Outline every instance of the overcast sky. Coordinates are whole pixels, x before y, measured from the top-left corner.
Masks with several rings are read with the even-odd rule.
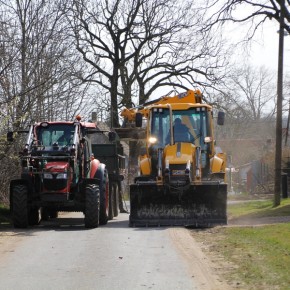
[[[264,65],[276,71],[278,66],[278,50],[279,36],[278,32],[279,28],[279,24],[275,21],[271,21],[267,20],[263,25],[263,28],[259,29],[256,33],[253,40],[245,47],[246,51],[245,56],[248,52],[249,59],[250,57],[250,62],[254,65],[260,66]],[[290,36],[284,36],[284,72],[290,74]],[[234,27],[229,33],[237,39],[241,36],[241,33],[237,33]]]

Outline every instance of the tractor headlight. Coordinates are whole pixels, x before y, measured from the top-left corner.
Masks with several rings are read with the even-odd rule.
[[[67,179],[67,173],[58,173],[56,177],[56,179]]]
[[[53,179],[53,175],[50,173],[44,173],[43,176],[44,179]]]

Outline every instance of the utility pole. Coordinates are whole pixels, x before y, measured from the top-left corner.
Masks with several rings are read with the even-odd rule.
[[[280,205],[281,197],[281,172],[282,150],[282,111],[283,89],[283,62],[284,40],[284,10],[285,0],[281,0],[280,22],[279,37],[278,65],[278,69],[277,92],[277,104],[276,127],[276,139],[275,162],[275,175],[274,196],[274,206]]]

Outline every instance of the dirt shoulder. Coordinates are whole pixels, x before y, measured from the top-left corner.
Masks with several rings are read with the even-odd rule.
[[[198,287],[197,289],[202,290],[228,290],[232,289],[225,279],[223,277],[217,270],[221,266],[209,252],[204,251],[202,244],[195,239],[194,232],[188,230],[183,228],[170,228],[170,235],[176,247],[180,253],[186,261],[189,267],[190,274],[194,281],[194,285]]]
[[[223,283],[227,288],[222,288],[224,289],[269,289],[268,286],[259,285],[259,288],[255,284],[253,287],[244,283],[238,276],[233,274],[238,269],[240,265],[226,260],[221,253],[222,252],[219,246],[223,244],[223,241],[226,237],[223,229],[233,227],[248,227],[252,228],[270,225],[286,223],[290,223],[290,214],[289,216],[261,217],[250,218],[248,217],[230,219],[227,226],[204,229],[193,229],[189,230],[190,234],[193,239],[196,246],[202,253],[204,257],[203,261],[205,261],[205,266],[209,267],[209,273],[212,272],[216,280]],[[220,289],[218,284],[216,284],[216,288],[208,288],[211,289]],[[247,253],[241,252],[241,257]],[[280,289],[279,287],[274,289]]]

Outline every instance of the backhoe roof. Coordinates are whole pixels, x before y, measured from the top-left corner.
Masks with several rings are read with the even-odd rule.
[[[153,109],[154,108],[167,108],[170,106],[173,111],[176,110],[187,110],[193,108],[203,108],[203,107],[207,109],[207,111],[212,111],[212,107],[211,106],[207,104],[193,103],[168,103],[166,104],[161,104],[155,105],[153,104],[149,106],[147,106],[140,110],[141,112],[144,111],[148,111]]]

